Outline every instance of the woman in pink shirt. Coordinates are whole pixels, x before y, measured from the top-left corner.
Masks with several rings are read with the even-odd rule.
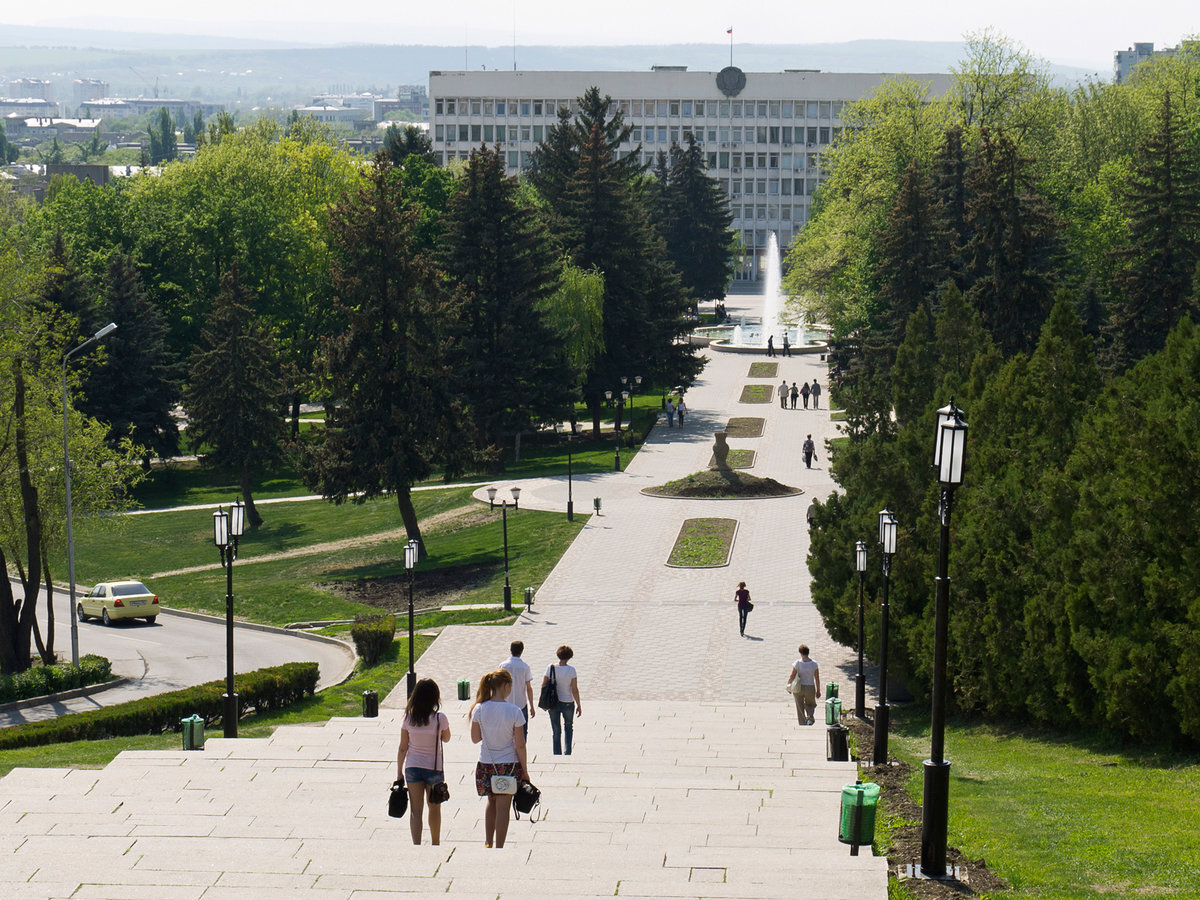
[[[437,741],[448,742],[451,736],[447,717],[439,711],[441,691],[432,679],[422,679],[417,682],[407,704],[398,754],[398,780],[402,779],[406,784],[410,800],[409,822],[413,843],[420,846],[422,835],[422,810],[431,787],[444,780],[444,772],[439,764],[441,756]],[[432,845],[440,844],[441,805],[430,803],[427,808]]]

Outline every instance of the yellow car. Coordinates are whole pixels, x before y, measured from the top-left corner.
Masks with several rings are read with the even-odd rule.
[[[76,612],[79,622],[85,622],[91,617],[99,617],[106,626],[114,620],[126,618],[143,618],[149,622],[154,622],[160,609],[159,598],[138,581],[128,580],[96,584],[85,596],[79,599]]]

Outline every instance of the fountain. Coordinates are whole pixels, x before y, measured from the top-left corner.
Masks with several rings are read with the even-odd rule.
[[[781,260],[776,233],[772,232],[769,237],[761,305],[762,313],[758,324],[747,324],[743,318],[735,325],[712,326],[695,329],[694,335],[714,349],[722,352],[765,353],[768,336],[774,335],[776,352],[782,351],[783,336],[786,332],[793,353],[825,352],[828,330],[821,327],[807,328],[801,325],[790,325],[783,318],[785,296],[782,291]]]

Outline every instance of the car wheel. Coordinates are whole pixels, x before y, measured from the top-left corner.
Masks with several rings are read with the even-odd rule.
[[[156,614],[151,616],[144,617],[145,621],[150,624],[154,624],[157,618]]]
[[[86,622],[89,617],[85,614],[84,609],[81,603],[77,605],[77,617],[79,622]]]
[[[111,626],[111,621],[107,609],[104,609],[101,616],[103,624],[106,626]]]

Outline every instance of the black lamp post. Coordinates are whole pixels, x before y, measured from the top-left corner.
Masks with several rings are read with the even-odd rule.
[[[882,548],[884,583],[881,607],[880,660],[878,702],[875,710],[873,758],[875,765],[886,764],[888,756],[888,734],[890,714],[887,699],[888,644],[889,636],[889,596],[891,560],[896,550],[898,523],[893,513],[885,507],[879,514],[879,537]]]
[[[948,564],[950,518],[955,488],[962,483],[966,438],[968,426],[952,399],[949,405],[938,410],[934,462],[941,488],[939,506],[940,536],[936,590],[934,658],[932,689],[931,733],[931,755],[924,763],[921,871],[925,878],[947,879],[946,859],[948,814],[949,763],[944,757],[945,703],[945,671],[946,667],[949,587]]]
[[[62,362],[63,436],[64,450],[65,498],[69,588],[69,609],[71,620],[71,632],[72,664],[79,665],[78,618],[76,614],[76,589],[74,557],[71,470],[69,451],[68,399],[66,378],[68,363],[71,357],[97,341],[102,339],[117,328],[116,323],[109,323],[89,338],[64,355]]]
[[[568,496],[566,517],[568,521],[573,521],[574,516],[573,501],[573,479],[572,456],[572,444],[573,434],[569,433],[567,437],[568,449]]]
[[[502,500],[502,519],[505,582],[504,589],[504,608],[507,612],[512,610],[507,529],[507,500]],[[516,486],[510,489],[513,499],[514,510],[519,509],[519,497],[522,489]],[[489,505],[494,508],[494,499],[498,490],[494,487],[488,487],[487,491],[489,498]]]
[[[404,564],[408,575],[409,588],[408,607],[408,638],[409,664],[407,676],[407,696],[411,697],[416,685],[414,645],[414,602],[413,598],[414,578],[414,572],[419,556],[419,542],[413,539],[407,542],[405,546]]]
[[[237,556],[238,543],[244,528],[244,507],[238,499],[232,505],[227,513],[221,506],[213,515],[214,531],[214,543],[220,552],[221,562],[226,572],[226,691],[223,696],[224,706],[223,724],[225,738],[237,738],[239,713],[238,696],[234,690],[233,586],[233,563]]]
[[[855,546],[855,561],[859,579],[858,602],[858,667],[855,681],[856,697],[856,717],[862,720],[865,716],[865,686],[864,663],[864,585],[867,562],[867,551],[865,543],[859,539]]]

